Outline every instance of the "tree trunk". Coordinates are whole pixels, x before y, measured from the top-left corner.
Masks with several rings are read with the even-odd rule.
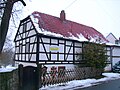
[[[0,52],[1,54],[4,44],[7,33],[9,25],[9,22],[12,11],[13,6],[13,2],[10,0],[8,0],[4,9],[4,11],[1,23],[0,30]]]
[[[15,2],[20,1],[21,1],[24,6],[26,6],[25,2],[22,0],[7,0],[6,5],[4,9],[3,17],[2,17],[0,29],[0,52],[1,54],[4,44],[7,34],[9,26],[9,21],[11,16],[13,5]]]

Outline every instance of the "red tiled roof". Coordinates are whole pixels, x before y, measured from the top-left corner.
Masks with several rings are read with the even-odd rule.
[[[99,32],[93,28],[88,26],[84,25],[68,20],[61,20],[61,18],[46,14],[38,12],[34,11],[36,12],[34,12],[31,14],[35,17],[33,18],[37,18],[39,23],[39,27],[49,31],[52,32],[59,34],[60,34],[66,37],[70,37],[71,35],[71,34],[75,36],[75,37],[79,37],[77,36],[81,34],[87,39],[89,39],[89,37],[93,38],[98,37],[105,41],[107,41],[105,37]]]

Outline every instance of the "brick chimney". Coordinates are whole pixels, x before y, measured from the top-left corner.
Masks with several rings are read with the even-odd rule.
[[[65,12],[63,9],[60,14],[60,19],[63,21],[66,19]]]

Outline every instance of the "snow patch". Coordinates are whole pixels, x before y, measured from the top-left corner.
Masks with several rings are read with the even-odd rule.
[[[3,66],[1,66],[0,71],[1,72],[10,72],[18,68],[16,67],[12,67],[12,65],[9,65],[5,67]]]
[[[120,76],[120,74],[116,73],[103,73],[102,75],[107,77],[110,78],[119,78]]]

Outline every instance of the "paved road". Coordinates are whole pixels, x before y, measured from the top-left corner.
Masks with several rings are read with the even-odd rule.
[[[106,82],[105,82],[101,84],[89,87],[81,89],[73,89],[76,90],[120,90],[120,79],[116,79],[118,80],[114,80]]]

